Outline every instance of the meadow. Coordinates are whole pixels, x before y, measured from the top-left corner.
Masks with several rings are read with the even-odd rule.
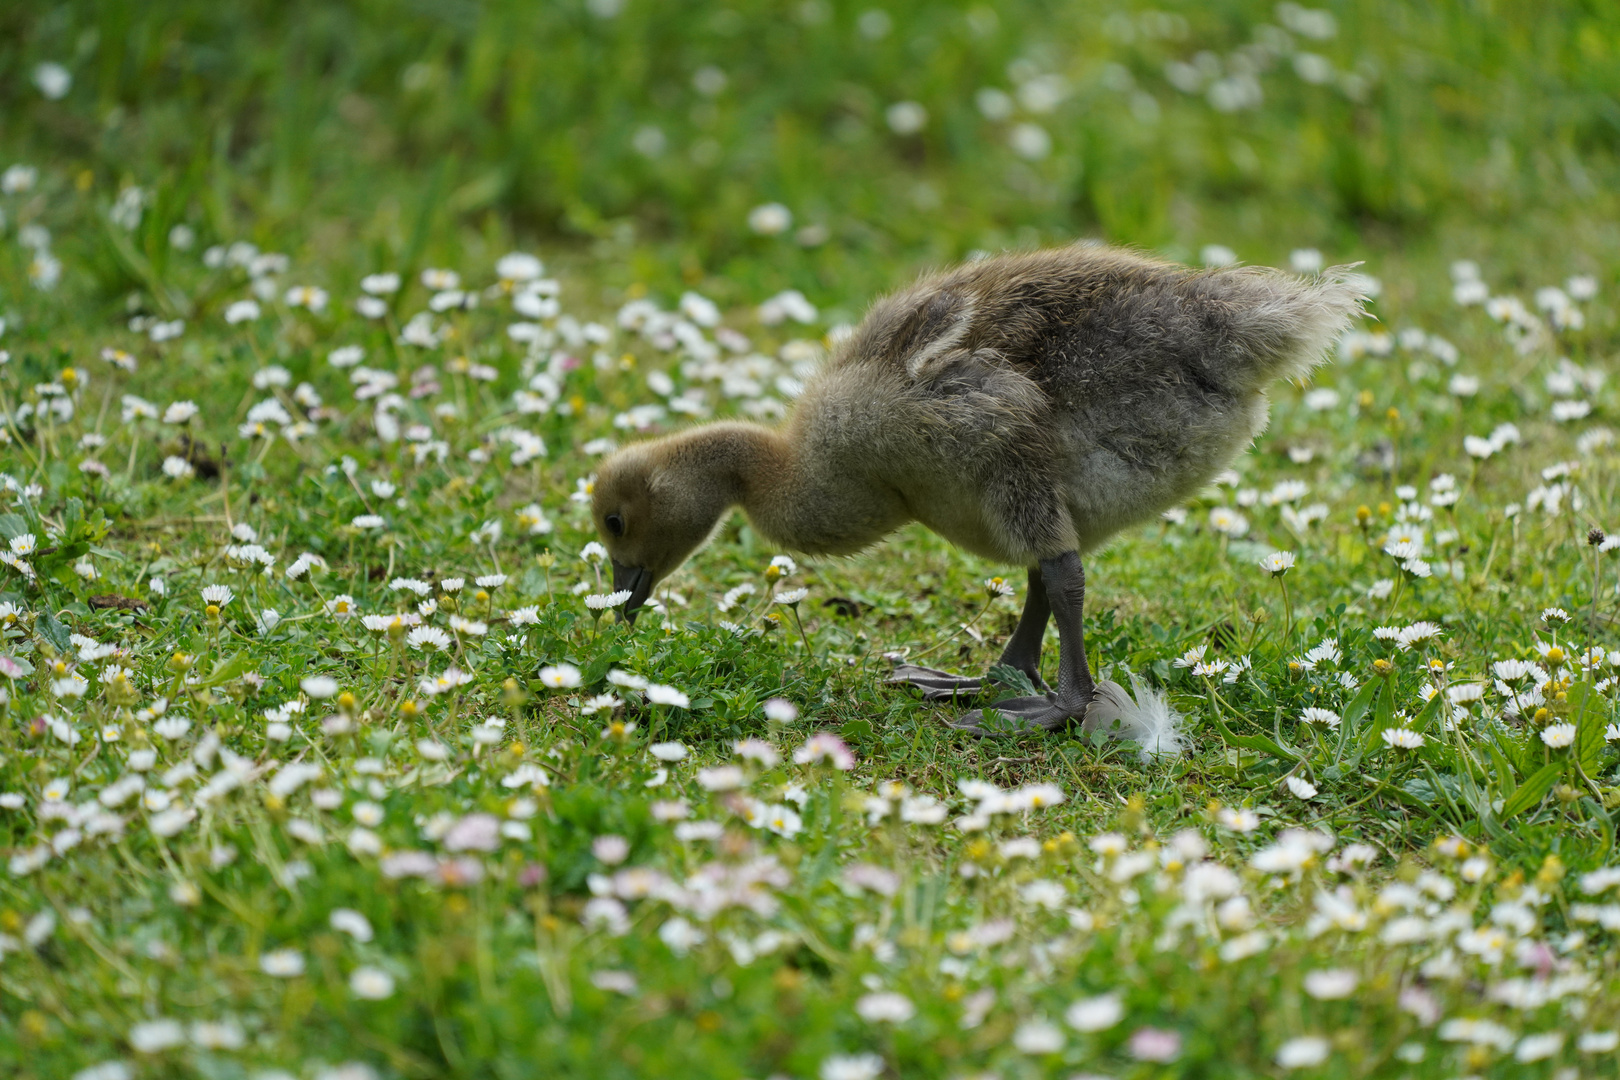
[[[1051,3],[300,3],[101,0],[0,10],[0,1073],[30,1080],[384,1080],[443,1077],[981,1078],[1607,1077],[1620,1061],[1620,502],[1613,363],[1620,344],[1620,9],[1597,3]],[[986,563],[913,526],[856,559],[815,561],[771,548],[735,515],[631,626],[618,620],[588,504],[595,461],[625,442],[715,416],[775,421],[873,298],[930,268],[1003,250],[1077,242],[1125,243],[1194,265],[1269,264],[1307,275],[1356,262],[1370,311],[1307,384],[1275,387],[1270,429],[1199,497],[1089,557],[1088,648],[1098,676],[1157,689],[1183,717],[1180,753],[1076,734],[977,738],[945,726],[960,709],[883,683],[895,657],[983,672],[1016,622],[1022,569]]]

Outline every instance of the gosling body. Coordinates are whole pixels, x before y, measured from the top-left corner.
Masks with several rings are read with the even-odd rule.
[[[740,505],[759,532],[784,548],[809,555],[847,555],[865,549],[911,520],[920,522],[966,550],[1030,570],[1030,599],[1004,659],[1040,684],[1039,643],[1049,617],[1059,617],[1060,687],[1050,694],[998,705],[998,712],[1034,726],[1053,728],[1082,718],[1093,693],[1079,626],[1085,576],[1079,559],[1119,531],[1181,502],[1232,461],[1266,425],[1270,384],[1305,375],[1358,312],[1363,298],[1334,274],[1305,279],[1258,268],[1195,270],[1115,248],[1073,247],[984,259],[923,280],[880,301],[808,384],[781,428],[722,421],[627,447],[602,463],[593,499],[598,523],[615,564],[617,585],[631,589],[630,610],[707,538],[728,508]],[[935,698],[977,692],[983,681],[904,665],[895,676]],[[961,722],[977,728],[983,715],[974,711]]]

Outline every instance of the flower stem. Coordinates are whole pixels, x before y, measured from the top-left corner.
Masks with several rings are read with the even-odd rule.
[[[1596,630],[1601,574],[1601,552],[1597,546],[1593,546],[1593,576],[1592,599],[1589,621],[1589,635],[1592,640],[1596,641]]]
[[[1277,579],[1282,592],[1285,610],[1285,628],[1282,643],[1284,657],[1291,647],[1292,631],[1292,623],[1291,600],[1289,592],[1287,588],[1285,575],[1278,575]]]
[[[796,604],[788,606],[801,637],[807,657],[812,654],[812,650],[798,613]]]
[[[988,599],[978,613],[967,623],[960,626],[957,630],[928,649],[918,654],[914,659],[918,659],[938,650],[977,623],[988,610],[994,599],[993,595]]]

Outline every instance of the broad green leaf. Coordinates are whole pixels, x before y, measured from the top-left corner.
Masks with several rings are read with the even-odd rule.
[[[1496,784],[1503,799],[1511,798],[1518,786],[1517,773],[1514,769],[1493,738],[1487,736],[1483,741],[1491,760],[1496,776]]]
[[[215,664],[208,676],[197,685],[204,687],[214,687],[238,678],[254,666],[254,660],[250,653],[244,651]]]
[[[1272,739],[1263,735],[1247,736],[1237,735],[1227,726],[1218,709],[1211,712],[1215,725],[1221,736],[1229,745],[1265,753],[1286,760],[1296,760],[1301,756],[1297,753],[1289,751]]]
[[[67,653],[71,651],[70,633],[65,625],[56,618],[54,614],[48,611],[41,613],[36,623],[36,629],[61,653]]]
[[[1343,711],[1339,728],[1339,740],[1335,752],[1335,763],[1342,763],[1347,771],[1355,771],[1365,751],[1360,744],[1347,761],[1344,752],[1351,745],[1365,715],[1383,680],[1374,678],[1367,681],[1359,688]]]
[[[1539,804],[1555,784],[1567,767],[1567,759],[1560,759],[1547,764],[1529,777],[1503,805],[1501,819],[1505,822],[1518,814]]]
[[[1416,717],[1411,721],[1410,726],[1414,731],[1425,732],[1433,722],[1443,702],[1444,693],[1436,693],[1426,704]]]
[[[1361,686],[1343,710],[1341,724],[1344,729],[1353,731],[1359,724],[1383,681],[1375,678],[1369,680]]]
[[[1375,680],[1375,685],[1380,688],[1376,694],[1373,707],[1373,721],[1367,728],[1362,744],[1364,750],[1371,751],[1376,749],[1383,731],[1395,725],[1394,677]]]
[[[1604,734],[1607,721],[1607,702],[1584,681],[1571,686],[1568,695],[1571,716],[1577,727],[1573,753],[1583,772],[1590,777],[1601,769],[1601,755],[1606,743]]]

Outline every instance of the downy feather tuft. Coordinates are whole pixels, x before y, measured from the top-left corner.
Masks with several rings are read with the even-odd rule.
[[[1186,745],[1182,716],[1160,695],[1133,673],[1131,679],[1135,698],[1116,682],[1108,680],[1096,684],[1094,698],[1088,708],[1083,728],[1088,733],[1103,731],[1120,741],[1133,741],[1139,744],[1141,761],[1145,764],[1156,758],[1173,759],[1181,755]]]

